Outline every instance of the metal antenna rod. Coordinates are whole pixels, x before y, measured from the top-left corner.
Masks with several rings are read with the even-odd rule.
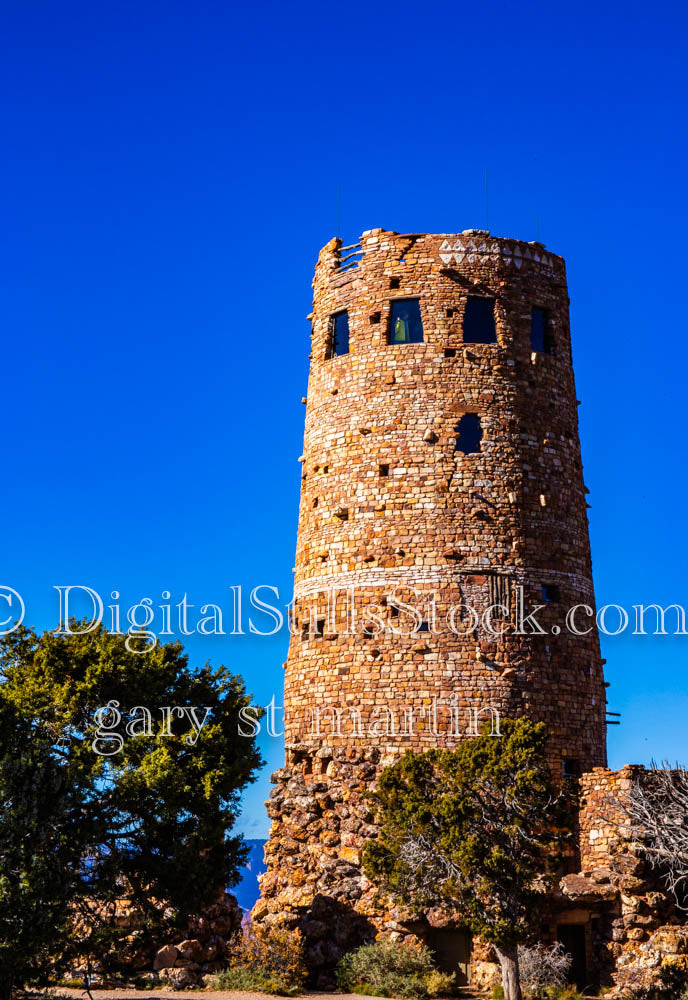
[[[484,174],[485,200],[485,229],[489,231],[489,211],[488,188],[488,172],[487,167],[485,167]]]

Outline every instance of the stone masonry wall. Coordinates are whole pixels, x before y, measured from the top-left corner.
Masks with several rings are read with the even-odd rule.
[[[658,872],[653,870],[644,858],[638,844],[630,838],[624,806],[633,783],[651,781],[651,773],[638,765],[629,765],[615,772],[600,767],[583,776],[581,782],[582,805],[580,815],[581,873],[565,877],[562,883],[565,898],[576,906],[585,906],[596,922],[593,957],[601,974],[602,982],[613,983],[617,993],[655,984],[661,965],[677,965],[688,972],[688,930],[685,913],[680,911]]]
[[[269,811],[273,821],[255,919],[297,924],[306,932],[311,967],[326,969],[348,948],[379,931],[407,934],[414,929],[379,903],[359,866],[361,844],[376,833],[365,797],[381,767],[405,750],[452,745],[474,732],[478,721],[524,714],[548,724],[551,765],[559,777],[565,760],[584,771],[606,763],[605,692],[597,633],[575,634],[565,627],[565,611],[575,605],[594,606],[584,486],[580,456],[564,262],[539,244],[494,238],[480,230],[449,236],[368,231],[350,260],[335,239],[322,249],[315,273],[311,363],[306,410],[292,633],[285,675],[286,763],[276,775]],[[463,343],[467,297],[493,298],[497,343]],[[424,343],[389,344],[392,300],[419,299]],[[477,414],[483,431],[479,453],[457,451],[458,423],[464,414]],[[546,309],[553,354],[530,350],[531,308]],[[348,312],[351,350],[332,357],[332,316]],[[471,632],[471,607],[480,615],[492,604],[504,605],[496,636],[483,625]],[[537,604],[538,635],[517,626],[520,601],[527,615]],[[575,622],[582,633],[591,623],[583,611]],[[419,620],[396,602],[420,608]],[[542,601],[543,586],[555,600]]]

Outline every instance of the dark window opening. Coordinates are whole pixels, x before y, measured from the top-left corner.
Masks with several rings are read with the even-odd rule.
[[[554,344],[549,322],[549,314],[546,310],[534,307],[531,311],[531,351],[549,354],[554,354]]]
[[[301,640],[308,640],[309,636],[310,628],[309,623],[305,623],[302,627],[301,634]]]
[[[463,325],[463,342],[468,343],[479,343],[488,344],[497,343],[496,330],[494,315],[494,299],[469,297],[466,303]]]
[[[374,625],[365,625],[362,630],[363,636],[370,638],[375,637],[376,633]]]
[[[397,300],[392,302],[389,333],[389,344],[423,343],[423,328],[420,310],[420,303],[418,299],[409,299],[407,300]]]
[[[330,343],[328,353],[328,358],[332,358],[336,356],[344,355],[349,353],[349,324],[347,312],[341,312],[332,316],[330,320]]]
[[[324,618],[320,619],[317,619],[315,633],[316,635],[321,636],[324,634],[325,628],[325,619]]]
[[[542,600],[546,603],[556,603],[560,601],[560,593],[558,585],[546,584],[542,584],[541,591]]]
[[[400,285],[400,280],[397,276],[396,278],[392,278],[390,281],[390,289],[399,289]]]
[[[449,307],[446,311],[446,315],[448,319],[449,318],[453,317],[454,313],[454,309],[450,308]]]
[[[451,358],[456,356],[456,349],[450,348],[445,348],[444,352],[444,356],[447,358]]]
[[[376,324],[380,323],[381,317],[381,312],[376,312],[369,316],[369,322],[372,324]]]
[[[578,759],[563,759],[563,777],[579,777],[581,773],[580,763]]]
[[[419,626],[417,631],[420,632],[429,632],[429,624],[427,620],[422,620]]]
[[[460,451],[466,454],[479,453],[481,450],[482,430],[480,418],[477,414],[465,414],[461,419],[455,429],[458,433],[457,441],[455,450]]]
[[[389,464],[379,464],[379,473],[380,477],[387,477],[389,474],[389,470],[390,468]]]
[[[312,505],[313,509],[317,508],[318,504],[318,497],[314,498]]]

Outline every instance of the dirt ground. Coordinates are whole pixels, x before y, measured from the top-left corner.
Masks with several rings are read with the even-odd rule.
[[[186,990],[180,991],[164,988],[150,990],[120,989],[95,989],[91,990],[94,1000],[188,1000],[197,994],[216,1000],[266,1000],[266,994],[240,991],[206,990]],[[303,995],[304,1000],[336,1000],[344,997],[348,1000],[370,1000],[370,998],[352,994],[323,993],[309,992]],[[89,1000],[85,990],[56,988],[50,991],[51,995],[63,997],[67,1000]]]

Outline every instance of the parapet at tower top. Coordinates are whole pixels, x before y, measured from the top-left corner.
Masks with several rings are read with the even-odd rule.
[[[546,249],[545,244],[538,240],[520,240],[513,237],[493,236],[489,230],[472,228],[455,234],[409,233],[404,234],[379,228],[363,231],[357,242],[345,246],[339,237],[332,238],[320,251],[319,264],[332,280],[339,274],[354,270],[369,256],[378,259],[381,253],[388,257],[398,252],[396,261],[401,264],[407,263],[406,256],[415,257],[420,250],[423,261],[434,263],[438,271],[455,265],[494,262],[498,261],[519,271],[525,266],[533,265],[560,282],[564,279],[565,265],[563,258]]]

